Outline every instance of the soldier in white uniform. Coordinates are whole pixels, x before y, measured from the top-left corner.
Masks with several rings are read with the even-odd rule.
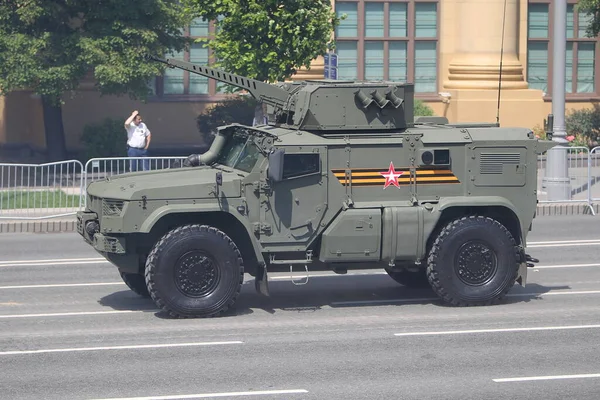
[[[142,117],[136,109],[125,122],[124,126],[127,132],[127,151],[128,157],[147,157],[147,150],[150,144],[151,138],[151,133],[147,126],[142,121]],[[132,160],[130,163],[130,172],[139,171],[139,160]],[[143,170],[145,171],[149,170],[149,160],[143,160]]]

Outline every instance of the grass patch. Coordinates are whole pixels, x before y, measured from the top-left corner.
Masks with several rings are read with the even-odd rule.
[[[40,208],[66,208],[79,207],[80,203],[80,195],[68,195],[59,190],[55,191],[14,191],[0,192],[0,210],[6,210]]]

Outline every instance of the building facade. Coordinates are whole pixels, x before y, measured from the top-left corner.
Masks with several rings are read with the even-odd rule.
[[[445,116],[452,122],[496,122],[498,90],[501,86],[499,119],[502,126],[521,126],[531,128],[541,124],[552,108],[553,18],[553,0],[331,0],[337,14],[348,16],[334,32],[338,60],[338,79],[375,80],[381,79],[414,82],[417,97],[432,107],[437,115]],[[124,97],[102,97],[93,90],[91,82],[84,83],[79,91],[65,96],[63,115],[68,150],[81,149],[80,136],[85,124],[109,117],[125,119],[133,109],[139,109],[153,133],[152,147],[166,153],[172,148],[186,148],[202,144],[196,125],[196,118],[206,107],[224,97],[221,86],[213,80],[178,70],[169,70],[152,83],[155,95],[144,105]],[[596,59],[599,49],[599,38],[586,38],[585,30],[590,18],[576,9],[577,0],[568,0],[566,67],[566,94],[567,110],[589,107],[600,99],[600,68]],[[40,98],[28,92],[19,92],[0,99],[0,147],[28,146],[38,150],[46,148]],[[209,63],[211,52],[198,44],[174,57],[202,64]],[[196,38],[207,37],[216,29],[212,23],[199,19],[184,30],[186,34]],[[292,78],[297,80],[323,78],[323,57],[317,57],[310,70],[301,70]],[[500,74],[501,48],[503,68]]]

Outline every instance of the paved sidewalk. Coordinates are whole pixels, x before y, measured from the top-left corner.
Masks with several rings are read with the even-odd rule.
[[[59,217],[45,220],[0,220],[0,234],[5,233],[47,233],[70,232],[76,231],[76,217],[74,216]],[[588,215],[592,218],[600,218],[600,204],[594,204],[593,207],[596,216],[592,215],[590,208],[586,203],[555,203],[551,204],[539,204],[537,211],[537,217],[556,215],[562,215],[566,216],[573,215]]]

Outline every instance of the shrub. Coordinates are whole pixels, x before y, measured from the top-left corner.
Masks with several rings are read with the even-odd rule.
[[[249,96],[239,96],[230,98],[217,103],[213,106],[197,117],[197,126],[206,146],[211,144],[217,132],[217,128],[221,126],[233,123],[238,123],[248,125],[252,125],[254,117],[255,107],[257,103],[255,99]]]
[[[573,136],[576,140],[571,141],[571,144],[575,145],[593,147],[598,146],[600,139],[600,104],[594,104],[592,108],[571,111],[566,115],[565,122],[568,137],[569,136]]]
[[[123,125],[123,120],[107,118],[100,123],[88,124],[84,126],[83,132],[81,140],[85,147],[84,151],[85,159],[105,157],[124,157],[127,155],[126,148],[127,134]]]
[[[414,103],[414,110],[413,115],[416,116],[434,116],[434,112],[433,109],[422,101],[415,98]]]
[[[539,124],[536,124],[533,128],[532,130],[534,134],[537,139],[546,140],[546,132],[544,128]]]

